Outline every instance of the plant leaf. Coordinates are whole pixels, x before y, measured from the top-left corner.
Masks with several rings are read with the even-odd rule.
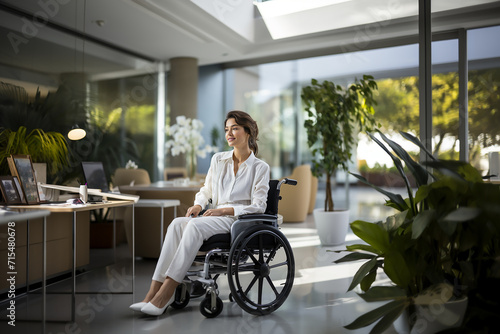
[[[370,289],[371,286],[375,280],[377,275],[377,268],[375,268],[367,274],[362,280],[360,283],[360,288],[361,286],[362,291],[366,291]]]
[[[415,216],[412,226],[412,239],[417,239],[423,232],[427,227],[434,217],[435,211],[434,209],[428,209],[430,210],[425,210],[420,212],[417,216]]]
[[[387,149],[383,143],[378,140],[375,136],[369,133],[368,134],[372,140],[376,142],[391,158],[393,160],[394,164],[404,181],[407,189],[408,195],[408,197],[410,201],[410,207],[414,215],[416,214],[416,208],[414,207],[413,200],[413,193],[408,179],[405,173],[400,159],[395,156]],[[379,132],[383,139],[385,136],[380,132]]]
[[[418,189],[415,196],[415,203],[419,203],[427,198],[432,189],[429,185],[423,185],[418,188]]]
[[[371,288],[366,292],[358,295],[365,301],[368,302],[375,302],[380,301],[393,300],[406,299],[406,292],[398,286],[376,286]]]
[[[399,252],[393,251],[385,254],[384,271],[391,280],[397,285],[402,287],[406,287],[410,283],[411,279],[411,275],[409,269],[403,256]]]
[[[370,332],[370,334],[375,334],[384,333],[404,311],[407,305],[408,304],[404,304],[397,308],[396,308],[390,311],[384,316],[382,318],[373,328]]]
[[[385,136],[382,132],[378,131],[380,135],[384,140],[392,149],[405,163],[408,168],[414,176],[418,186],[422,185],[427,184],[429,177],[430,173],[421,165],[417,162],[397,143],[391,140]]]
[[[430,151],[423,145],[419,139],[412,135],[406,132],[400,132],[401,135],[406,139],[410,141],[422,149],[432,160],[436,160],[436,159]]]
[[[439,219],[438,223],[441,229],[449,236],[451,236],[456,230],[457,224],[458,223],[454,221],[440,220]]]
[[[477,217],[481,213],[481,209],[472,207],[461,207],[446,215],[444,218],[445,221],[456,222],[463,222],[467,221],[472,220]]]
[[[349,174],[351,174],[362,182],[368,185],[379,192],[388,197],[390,201],[397,205],[396,209],[400,211],[404,211],[410,208],[408,207],[407,203],[404,200],[402,196],[398,194],[392,193],[372,184],[362,176],[361,175],[350,172]]]
[[[379,252],[374,248],[370,245],[362,244],[356,244],[352,245],[347,245],[346,248],[347,251],[364,251],[369,252],[375,254],[379,254]]]
[[[348,291],[350,291],[359,284],[363,280],[365,276],[378,266],[378,262],[376,257],[375,257],[363,264],[358,270],[354,276],[352,281],[348,289]]]
[[[405,210],[405,211],[397,213],[397,214],[390,216],[389,215],[386,219],[386,226],[388,231],[396,230],[405,222],[408,211],[409,210]]]
[[[357,220],[350,224],[352,230],[354,234],[367,243],[373,247],[379,253],[388,253],[390,245],[388,232],[384,228],[377,224],[363,221]]]
[[[381,306],[360,316],[351,323],[343,327],[350,330],[354,329],[358,329],[369,325],[376,321],[380,318],[386,315],[395,310],[403,310],[408,304],[406,300],[395,300]]]
[[[362,260],[371,259],[374,257],[376,257],[376,255],[369,254],[358,252],[354,252],[349,254],[348,254],[340,259],[339,259],[333,262],[335,263],[339,263],[355,261]]]
[[[459,172],[459,166],[463,166],[464,162],[459,161],[443,160],[435,160],[431,161],[427,161],[422,163],[426,165],[433,168],[438,170],[444,175],[450,176],[456,179],[462,180],[466,180],[465,179]]]

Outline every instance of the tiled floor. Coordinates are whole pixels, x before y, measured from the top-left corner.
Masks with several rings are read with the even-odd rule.
[[[345,292],[360,263],[338,264],[331,263],[341,255],[329,251],[346,247],[321,247],[311,215],[304,223],[282,224],[282,231],[287,237],[293,249],[296,263],[296,276],[291,294],[280,309],[267,316],[253,316],[246,313],[235,303],[229,302],[227,278],[223,276],[218,280],[220,295],[224,302],[224,309],[217,318],[207,319],[200,313],[198,308],[201,298],[193,299],[187,307],[181,310],[169,308],[165,314],[159,317],[151,317],[132,312],[128,307],[132,302],[142,299],[148,288],[156,261],[137,259],[136,264],[136,294],[119,294],[131,290],[131,259],[126,256],[119,256],[117,263],[93,270],[79,276],[77,282],[77,291],[96,291],[92,294],[78,293],[74,306],[69,294],[48,294],[45,325],[37,319],[41,319],[41,295],[34,294],[16,299],[16,327],[10,327],[5,320],[7,303],[1,304],[1,333],[144,333],[215,333],[219,334],[248,333],[309,333],[368,333],[368,329],[350,331],[342,328],[362,314],[378,305],[365,303],[353,292]],[[350,191],[351,220],[360,219],[375,221],[386,216],[387,208],[383,207],[384,199],[377,193],[365,188],[360,189],[352,187]],[[48,292],[70,291],[70,282],[66,281],[49,286]],[[345,206],[345,191],[341,188],[334,192],[338,207]],[[93,252],[95,264],[103,261],[103,256],[111,255],[110,251]],[[350,232],[345,243],[360,241]],[[320,189],[317,203],[321,206],[323,193]],[[126,246],[121,246],[119,254],[127,254]],[[75,323],[70,322],[72,310],[75,314]],[[28,318],[36,321],[22,321]]]

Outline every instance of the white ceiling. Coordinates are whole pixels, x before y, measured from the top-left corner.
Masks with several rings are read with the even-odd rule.
[[[418,0],[352,0],[324,7],[320,16],[317,8],[299,15],[291,13],[279,17],[280,26],[289,26],[295,37],[283,37],[273,40],[258,10],[247,0],[46,0],[0,0],[0,77],[16,76],[19,80],[21,70],[38,71],[48,74],[77,71],[83,68],[85,72],[101,77],[139,71],[152,71],[150,61],[166,61],[175,57],[196,57],[200,65],[219,64],[230,66],[343,52],[397,44],[410,40],[417,41],[418,27]],[[471,28],[500,24],[500,0],[440,0],[433,2],[433,32],[441,32],[461,28]],[[34,22],[21,18],[15,10],[33,14],[40,21]],[[60,31],[60,28],[85,35],[85,42]],[[307,27],[306,34],[296,33],[301,25]],[[82,59],[81,52],[84,48],[86,56]]]

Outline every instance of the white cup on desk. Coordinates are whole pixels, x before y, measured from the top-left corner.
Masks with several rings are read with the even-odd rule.
[[[88,200],[88,191],[87,186],[85,183],[84,185],[80,185],[79,192],[81,201],[82,200],[85,204]]]

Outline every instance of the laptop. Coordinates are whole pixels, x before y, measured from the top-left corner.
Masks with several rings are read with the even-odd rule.
[[[115,191],[109,188],[109,185],[107,180],[102,162],[81,162],[81,164],[85,180],[89,189],[99,189],[101,193],[106,193],[110,195],[107,197],[126,200],[133,200],[137,202],[139,196],[135,195],[125,194],[121,194],[120,191]],[[103,196],[101,195],[93,195],[89,194],[88,198],[88,202],[100,202],[104,201]]]
[[[98,189],[104,193],[112,193],[116,194],[116,192],[110,191],[108,181],[107,181],[104,169],[102,162],[81,162],[81,164],[86,184],[89,189]],[[89,196],[89,201],[94,202],[98,202],[102,201],[102,196]]]

